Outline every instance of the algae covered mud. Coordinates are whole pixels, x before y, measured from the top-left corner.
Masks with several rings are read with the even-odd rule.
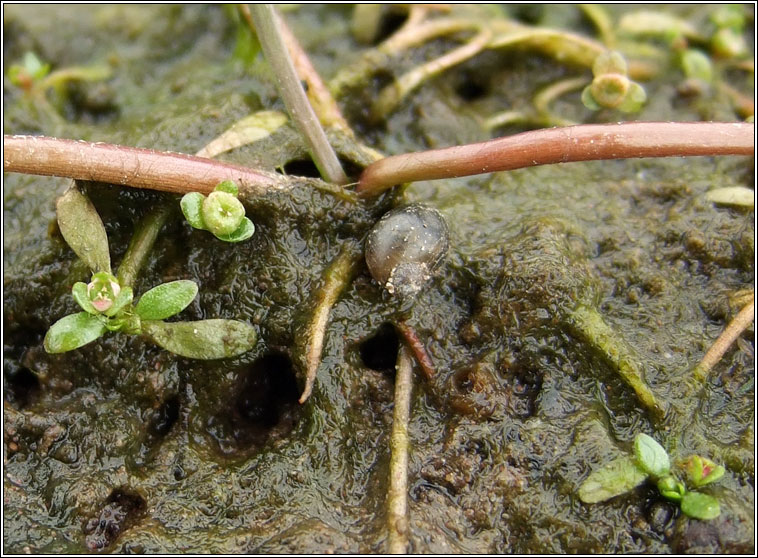
[[[715,203],[706,194],[728,186],[754,187],[753,161],[743,156],[572,163],[412,185],[362,202],[306,186],[242,199],[256,231],[249,240],[229,245],[183,221],[177,196],[94,183],[82,184],[106,226],[114,268],[118,269],[139,218],[166,200],[177,210],[160,232],[134,292],[175,280],[194,280],[200,293],[178,319],[228,318],[254,326],[259,341],[251,351],[229,360],[201,361],[177,357],[137,336],[109,335],[70,353],[45,353],[43,339],[53,322],[76,310],[70,287],[89,277],[55,225],[55,204],[69,180],[14,174],[4,175],[4,551],[8,553],[149,552],[384,552],[387,548],[387,501],[395,364],[405,331],[413,330],[433,361],[434,376],[414,375],[409,428],[408,530],[411,552],[541,553],[682,552],[754,553],[754,354],[752,326],[700,384],[691,371],[749,296],[754,282],[754,209]],[[488,6],[372,7],[288,5],[282,13],[330,87],[356,135],[329,136],[352,179],[370,160],[368,146],[387,155],[467,143],[547,126],[624,120],[739,121],[752,114],[753,55],[742,32],[754,26],[750,5],[724,15],[716,5],[674,6],[652,13],[632,7]],[[250,114],[284,112],[267,65],[238,11],[220,6],[4,6],[4,133],[54,136],[194,153]],[[422,201],[446,217],[451,248],[431,281],[410,301],[397,301],[372,278],[362,258],[331,310],[314,390],[304,405],[297,402],[304,384],[305,338],[331,263],[357,245],[389,208]],[[646,432],[665,447],[677,472],[693,453],[725,466],[724,477],[700,490],[718,500],[721,514],[710,520],[692,519],[649,482],[601,503],[583,504],[577,492],[593,471],[632,452],[635,436]],[[316,173],[296,128],[285,118],[263,135],[219,156],[221,160],[294,176]],[[643,85],[647,99],[638,112],[586,108],[581,92],[593,79],[591,54],[607,45],[622,51],[629,62],[629,77]],[[452,52],[457,60],[439,73],[426,64]],[[31,80],[11,79],[9,67],[24,65]],[[644,385],[629,383],[629,369],[638,371]]]

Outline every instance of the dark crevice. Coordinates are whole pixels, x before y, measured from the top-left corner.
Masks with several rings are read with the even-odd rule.
[[[399,347],[399,338],[394,326],[389,323],[385,323],[379,328],[375,334],[361,342],[359,349],[362,361],[365,366],[374,370],[393,373],[397,359]]]
[[[115,489],[106,500],[97,518],[91,518],[83,528],[86,535],[86,545],[91,550],[101,550],[113,544],[122,532],[138,522],[144,515],[147,506],[145,500],[138,494],[121,489]]]
[[[261,357],[240,373],[238,382],[231,396],[229,408],[211,417],[207,425],[209,434],[215,439],[222,454],[230,456],[240,452],[248,453],[259,449],[270,440],[286,437],[293,429],[300,415],[300,407],[298,400],[300,393],[292,362],[287,355],[280,353],[270,353]]]

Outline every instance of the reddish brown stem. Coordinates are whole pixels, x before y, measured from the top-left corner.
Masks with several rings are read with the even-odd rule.
[[[368,166],[361,175],[357,191],[365,196],[374,195],[394,185],[413,181],[449,178],[549,164],[593,160],[620,159],[626,158],[712,155],[752,155],[754,148],[754,123],[718,123],[630,122],[614,124],[581,125],[532,131],[479,143],[393,156],[378,161]]]
[[[253,195],[263,195],[267,190],[288,188],[289,184],[285,178],[275,174],[190,155],[109,144],[39,136],[21,136],[5,135],[3,145],[4,171],[63,177],[172,192],[181,194],[194,191],[209,194],[217,184],[225,180],[233,180],[240,186],[240,191]]]
[[[400,321],[395,324],[415,357],[427,379],[430,380],[435,376],[435,369],[434,364],[429,354],[414,328],[404,321]]]

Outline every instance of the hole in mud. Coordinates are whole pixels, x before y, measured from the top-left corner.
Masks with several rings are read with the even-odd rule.
[[[304,159],[291,160],[276,171],[289,176],[299,176],[315,178],[322,178],[315,164],[312,160]],[[338,158],[340,165],[350,180],[356,180],[364,168],[352,161],[339,157]]]
[[[289,175],[300,176],[315,178],[320,178],[320,174],[317,167],[312,160],[302,159],[295,160],[292,160],[283,165],[283,174]]]
[[[455,92],[459,97],[468,102],[474,101],[487,95],[488,91],[487,85],[482,83],[481,81],[471,74],[465,73],[455,88]]]
[[[167,399],[153,414],[148,427],[148,431],[152,436],[159,437],[164,437],[169,431],[178,418],[179,414],[180,405],[178,397],[174,396]]]
[[[384,323],[377,331],[374,335],[361,342],[359,348],[362,361],[365,366],[377,371],[394,373],[399,347],[399,339],[396,331],[393,325],[389,323]]]
[[[372,44],[377,45],[395,33],[406,21],[408,17],[408,13],[401,13],[393,11],[389,11],[382,16],[378,34],[377,35]]]
[[[508,400],[507,407],[509,414],[522,418],[527,418],[533,416],[536,411],[536,400],[542,386],[542,377],[536,373],[527,371],[522,371],[513,375],[508,382]]]
[[[19,409],[25,408],[37,398],[41,390],[40,382],[37,376],[27,368],[14,363],[11,361],[4,362],[4,386],[5,400],[12,405]]]
[[[207,427],[209,433],[215,440],[221,453],[227,455],[258,449],[270,440],[284,438],[292,431],[299,417],[300,407],[298,400],[300,393],[292,363],[288,356],[280,353],[269,353],[256,360],[250,367],[242,371],[236,387],[231,397],[232,403],[228,412],[210,417]]]
[[[136,523],[143,516],[146,509],[146,501],[138,494],[120,489],[115,489],[106,500],[97,518],[91,518],[84,527],[86,545],[91,550],[101,550],[113,544],[121,533]]]

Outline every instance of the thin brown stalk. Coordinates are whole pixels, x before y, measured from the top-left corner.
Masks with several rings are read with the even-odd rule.
[[[277,88],[293,121],[303,135],[315,164],[324,179],[336,184],[346,184],[348,180],[334,151],[329,143],[325,133],[306,96],[281,33],[280,20],[273,6],[268,4],[256,4],[251,7],[252,16],[258,38],[264,53],[275,75]]]
[[[25,136],[5,135],[3,145],[4,171],[69,178],[164,191],[182,194],[192,192],[210,193],[217,184],[225,180],[234,180],[242,191],[254,195],[262,195],[272,189],[289,189],[291,184],[286,178],[276,174],[180,153],[166,152],[111,144],[38,136]]]
[[[391,451],[390,464],[390,487],[388,493],[388,538],[389,554],[407,554],[409,539],[409,526],[407,510],[409,438],[408,427],[410,416],[411,393],[412,389],[412,359],[408,348],[402,346],[398,354],[396,368],[393,422],[390,446]]]
[[[434,364],[429,354],[414,328],[404,321],[399,321],[396,325],[402,336],[409,348],[413,353],[423,372],[426,378],[430,380],[435,376],[435,369]]]
[[[307,346],[305,358],[306,374],[305,386],[299,401],[302,405],[309,397],[315,383],[316,375],[321,359],[321,355],[330,312],[343,290],[349,283],[357,262],[359,261],[361,254],[359,246],[352,242],[346,242],[339,254],[330,264],[323,276],[323,284],[315,293],[316,306],[313,312],[307,332]]]
[[[750,324],[754,319],[754,297],[751,297],[749,301],[728,325],[706,353],[701,361],[693,371],[693,377],[700,382],[704,381],[710,371],[721,359],[735,341]]]
[[[356,190],[364,196],[375,195],[392,186],[413,181],[449,178],[549,164],[582,161],[650,157],[735,155],[752,155],[754,150],[754,123],[721,123],[629,122],[615,124],[581,125],[532,131],[479,143],[393,156],[378,161],[368,166],[363,172]]]

